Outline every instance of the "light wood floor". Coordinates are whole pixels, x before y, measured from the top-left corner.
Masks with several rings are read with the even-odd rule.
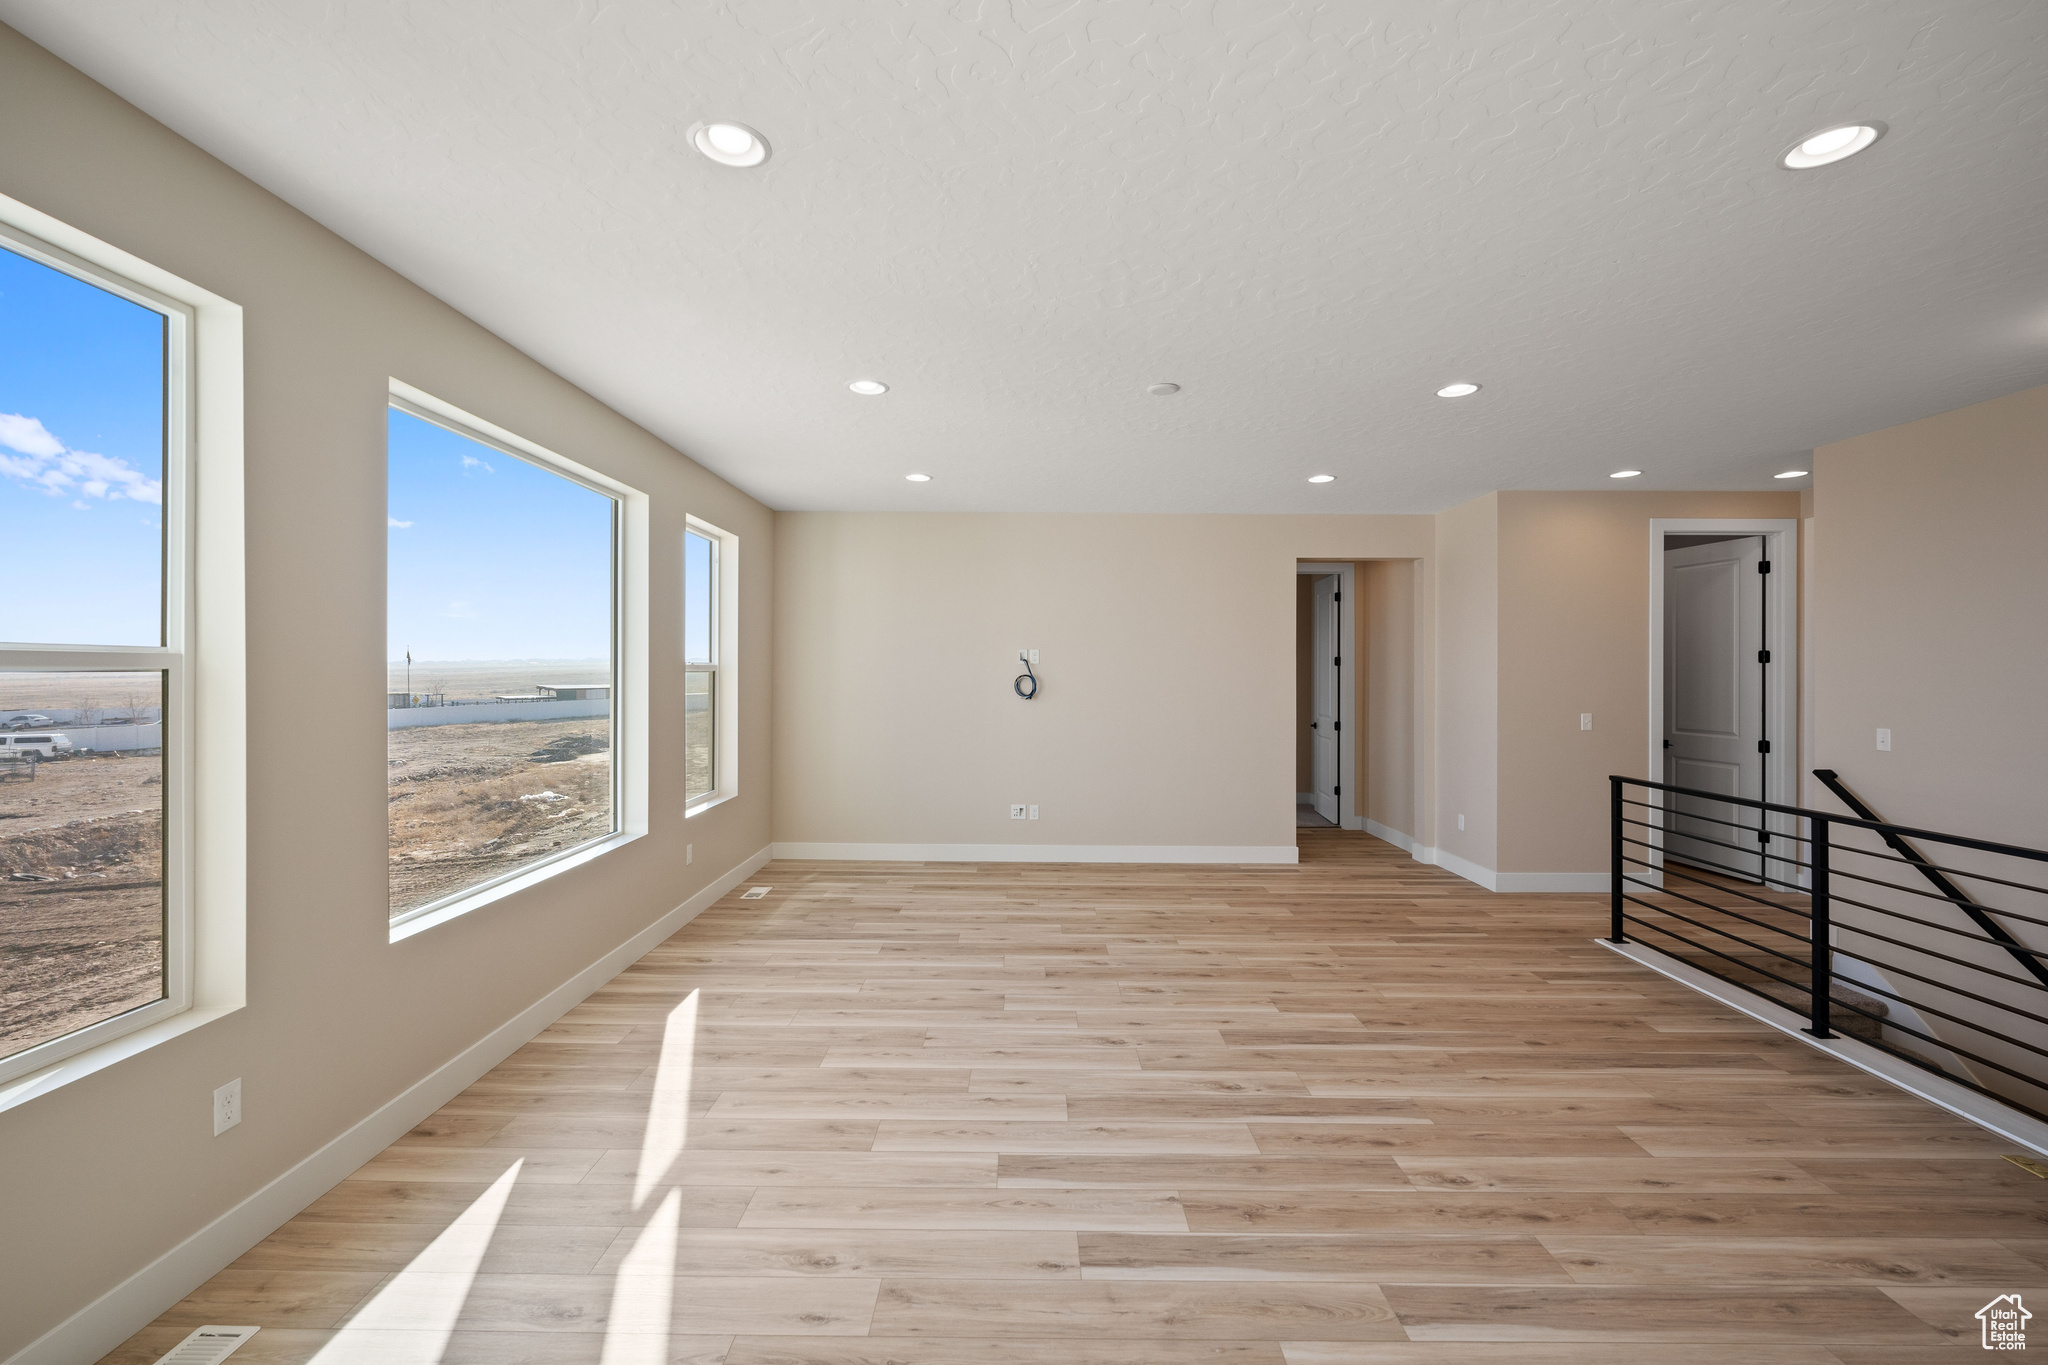
[[[722,1362],[728,1365],[1444,1365],[1466,1362],[1889,1365],[1981,1358],[1973,1313],[1999,1293],[2048,1291],[2048,1184],[2000,1159],[2010,1146],[1601,949],[1602,897],[1491,895],[1360,834],[1305,830],[1300,868],[772,863],[763,902],[727,898],[110,1356],[121,1365],[149,1361],[201,1322],[261,1324],[234,1364],[317,1360],[323,1365]]]

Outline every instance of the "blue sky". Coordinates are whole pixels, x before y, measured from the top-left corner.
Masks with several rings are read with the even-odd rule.
[[[710,643],[712,567],[714,548],[710,540],[693,532],[685,532],[685,608],[684,637],[686,662],[711,662]]]
[[[389,414],[388,566],[389,570],[388,660],[401,663],[408,648],[416,661],[609,660],[611,623],[612,499],[521,460],[393,408]]]
[[[161,315],[0,247],[0,529],[0,640],[33,643],[152,645],[161,643],[161,557],[164,325]]]

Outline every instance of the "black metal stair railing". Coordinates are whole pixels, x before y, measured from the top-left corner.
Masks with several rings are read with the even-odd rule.
[[[1815,773],[1854,814],[1842,815],[1620,776],[1611,777],[1611,943],[1637,941],[1807,1018],[1805,1031],[1821,1039],[1847,1032],[1887,1052],[2035,1115],[2048,1119],[2048,952],[2029,945],[2048,940],[2048,852],[1894,824],[1879,819],[1831,769]]]

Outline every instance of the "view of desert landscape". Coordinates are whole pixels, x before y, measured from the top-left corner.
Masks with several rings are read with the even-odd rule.
[[[71,757],[47,763],[0,763],[0,1056],[13,1053],[155,1000],[163,995],[162,760],[159,754]]]
[[[390,868],[392,914],[401,914],[458,889],[486,881],[611,832],[612,800],[609,718],[602,716],[564,720],[435,725],[393,730],[389,736]]]
[[[396,708],[388,738],[390,909],[395,916],[606,835],[614,827],[610,715],[559,717],[541,703],[516,703],[511,717],[491,706],[488,719],[467,720],[481,709],[468,704]],[[390,668],[389,692],[439,703],[487,703],[495,697],[532,697],[539,688],[610,683],[607,660],[541,660],[398,664]],[[522,719],[518,706],[531,706],[536,718]]]

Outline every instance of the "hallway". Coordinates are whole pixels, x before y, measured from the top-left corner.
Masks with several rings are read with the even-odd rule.
[[[770,863],[765,901],[724,900],[106,1359],[142,1365],[201,1323],[261,1324],[234,1364],[718,1362],[728,1365],[1453,1365],[1469,1361],[1719,1365],[1902,1365],[1977,1352],[1976,1310],[2000,1293],[2048,1289],[2048,1183],[2000,1159],[2014,1147],[1600,949],[1604,898],[1492,895],[1360,833],[1303,829],[1301,867]]]

